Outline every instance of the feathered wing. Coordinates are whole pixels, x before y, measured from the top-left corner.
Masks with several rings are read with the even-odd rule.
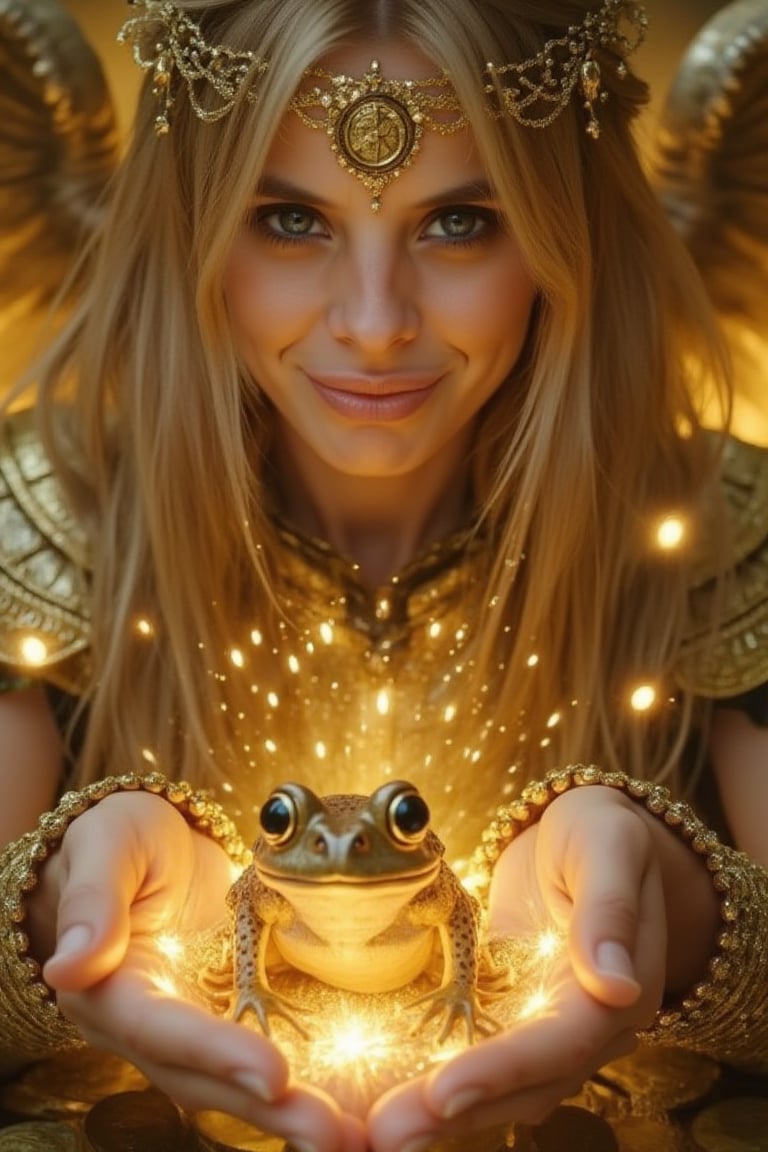
[[[112,103],[100,62],[73,19],[55,0],[0,0],[0,395],[4,393],[33,352],[40,323],[60,289],[78,249],[98,218],[100,198],[118,157],[118,139]]]
[[[734,433],[746,441],[768,445],[768,3],[764,0],[735,0],[703,27],[682,61],[661,119],[658,137],[657,185],[668,212],[684,237],[704,277],[730,345],[735,371]]]

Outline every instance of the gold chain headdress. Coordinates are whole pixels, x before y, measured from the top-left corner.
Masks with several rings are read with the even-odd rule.
[[[311,67],[290,106],[306,126],[326,131],[339,164],[356,176],[373,195],[372,208],[379,209],[382,190],[414,161],[425,127],[445,136],[469,125],[447,73],[421,80],[390,80],[383,78],[378,61],[373,61],[363,77],[354,78]],[[648,22],[643,5],[633,0],[603,0],[602,6],[559,38],[550,39],[534,57],[513,64],[486,64],[483,76],[489,114],[498,117],[508,114],[524,127],[549,127],[579,92],[588,116],[586,132],[596,140],[601,132],[596,107],[607,99],[597,53],[616,58],[615,71],[620,78],[627,74],[626,60],[643,42]],[[158,135],[167,135],[178,84],[184,81],[195,116],[210,123],[227,115],[241,97],[255,102],[269,62],[253,53],[207,43],[199,24],[169,0],[128,0],[141,14],[130,18],[119,33],[120,42],[132,41],[136,63],[153,74],[154,93],[161,105],[155,124]],[[217,99],[204,98],[206,86]]]

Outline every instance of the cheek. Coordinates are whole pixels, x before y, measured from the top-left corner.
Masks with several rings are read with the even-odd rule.
[[[291,270],[271,267],[268,261],[261,260],[246,251],[237,248],[230,258],[224,275],[224,293],[228,311],[236,336],[262,349],[289,342],[300,334],[307,313],[306,284],[299,275],[293,275]]]
[[[527,334],[535,293],[534,283],[518,261],[505,261],[468,271],[466,275],[456,279],[445,278],[442,283],[435,282],[433,297],[447,341],[479,358],[494,362],[501,356],[508,360],[516,358]]]

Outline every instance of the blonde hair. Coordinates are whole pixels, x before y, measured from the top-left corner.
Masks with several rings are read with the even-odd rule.
[[[223,267],[282,116],[305,68],[346,41],[391,36],[408,40],[450,73],[491,177],[539,291],[528,344],[510,380],[493,398],[478,434],[474,466],[479,508],[493,544],[478,629],[477,676],[486,675],[507,645],[498,707],[542,732],[553,709],[577,698],[549,751],[555,761],[590,758],[644,775],[670,772],[687,731],[689,711],[655,739],[631,714],[624,697],[638,681],[667,684],[684,625],[688,565],[661,555],[649,545],[650,523],[669,509],[694,517],[714,464],[702,445],[688,387],[695,348],[707,345],[708,319],[703,294],[640,169],[631,141],[631,121],[645,97],[644,85],[604,68],[611,98],[600,110],[602,138],[589,140],[578,99],[545,131],[487,116],[479,73],[485,60],[510,61],[537,53],[545,39],[582,20],[592,6],[576,0],[263,0],[251,3],[186,3],[204,21],[209,40],[253,50],[271,63],[257,104],[244,100],[217,126],[202,126],[181,94],[167,140],[154,135],[155,100],[144,90],[129,155],[115,184],[102,241],[89,256],[90,290],[48,359],[40,392],[44,416],[65,397],[78,416],[65,438],[60,425],[47,427],[51,453],[93,538],[93,682],[86,698],[89,720],[82,776],[136,767],[137,748],[153,748],[166,767],[198,783],[212,782],[228,742],[232,684],[213,676],[203,653],[225,654],[235,641],[235,622],[257,619],[266,630],[273,612],[273,533],[260,492],[269,432],[257,385],[240,369],[222,298]],[[134,623],[142,615],[158,623],[164,641],[152,647],[136,643]],[[535,676],[521,674],[534,648],[540,659]]]

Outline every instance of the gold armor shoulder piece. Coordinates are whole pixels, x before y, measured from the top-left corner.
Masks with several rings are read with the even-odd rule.
[[[31,673],[35,671],[69,689],[78,678],[73,667],[81,665],[90,640],[87,542],[85,534],[68,507],[36,429],[33,413],[26,410],[8,417],[0,430],[0,662]],[[65,672],[65,663],[73,665]]]
[[[722,564],[722,556],[701,569],[701,575],[692,588],[690,599],[690,626],[677,672],[677,681],[682,688],[704,697],[722,699],[739,695],[768,681],[768,450],[730,438],[725,448],[723,462],[723,488],[729,520],[732,566],[720,576],[714,573]],[[722,547],[722,537],[714,537],[713,546]]]

